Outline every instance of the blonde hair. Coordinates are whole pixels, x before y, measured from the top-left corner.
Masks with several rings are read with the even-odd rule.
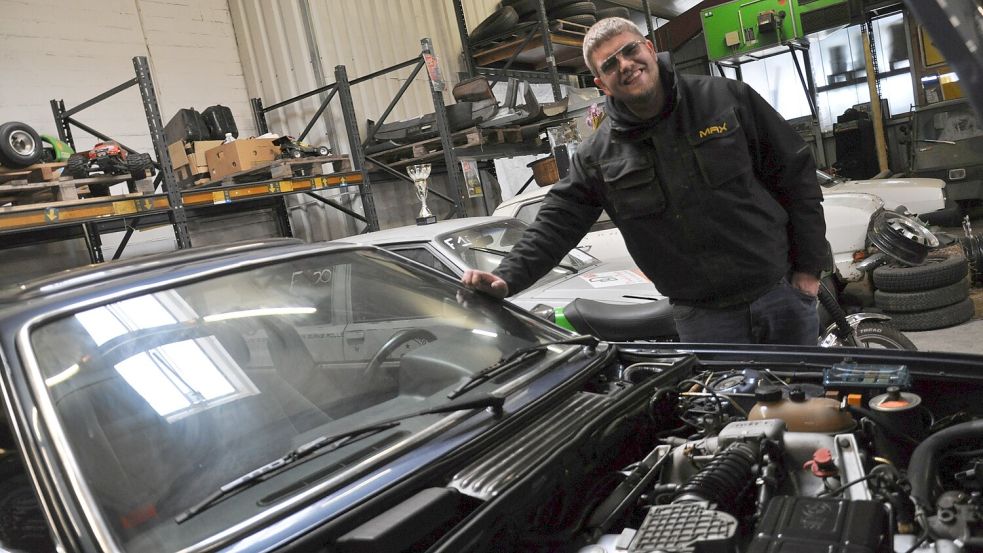
[[[644,39],[644,36],[636,25],[629,20],[617,17],[610,17],[599,21],[589,28],[583,41],[583,57],[588,67],[593,75],[597,76],[597,68],[594,67],[590,57],[594,50],[602,43],[619,34],[627,32],[632,33]]]

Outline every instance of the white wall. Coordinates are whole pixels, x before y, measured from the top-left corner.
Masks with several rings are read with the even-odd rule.
[[[242,136],[255,134],[243,73],[227,0],[101,0],[97,2],[79,2],[67,0],[0,0],[0,122],[15,120],[27,123],[41,133],[58,136],[48,100],[63,99],[69,109],[134,77],[133,56],[148,56],[164,124],[181,107],[203,108],[219,103],[231,107]],[[153,152],[139,90],[135,86],[74,116],[80,121],[140,151]],[[170,226],[136,233],[123,257],[175,248]],[[98,139],[73,127],[73,135],[78,149],[89,149]],[[106,235],[104,253],[109,259],[121,235]]]
[[[62,0],[0,1],[0,121],[19,120],[34,126],[39,132],[56,135],[49,99],[63,99],[69,108],[134,77],[133,56],[148,56],[164,123],[181,107],[193,106],[200,109],[219,102],[232,108],[240,129],[249,135],[254,129],[227,0],[102,0],[93,3]],[[151,145],[138,89],[133,87],[111,99],[83,111],[76,116],[80,121],[137,149],[150,151]],[[73,128],[78,148],[90,148],[97,139]]]

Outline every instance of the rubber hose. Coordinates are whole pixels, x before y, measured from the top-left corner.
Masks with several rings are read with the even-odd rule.
[[[911,487],[911,494],[915,501],[930,513],[934,512],[936,498],[933,483],[936,474],[939,455],[940,451],[960,446],[960,441],[983,438],[983,420],[973,420],[947,428],[931,435],[915,448],[909,463],[907,474]]]
[[[827,311],[836,325],[839,332],[839,338],[844,339],[852,333],[852,329],[847,321],[845,313],[834,296],[824,285],[820,285],[818,292],[818,299],[820,303]]]
[[[754,482],[753,467],[757,460],[757,453],[753,447],[744,443],[734,443],[717,455],[698,473],[680,487],[674,502],[697,498],[714,503],[722,511],[733,512],[736,508],[739,500],[750,483]]]

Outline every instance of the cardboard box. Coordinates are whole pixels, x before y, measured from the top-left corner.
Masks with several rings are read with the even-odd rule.
[[[209,150],[205,154],[210,175],[213,180],[220,179],[230,174],[250,169],[259,166],[267,165],[275,159],[280,152],[280,148],[273,145],[273,139],[240,139]]]
[[[172,161],[172,168],[177,170],[185,166],[190,166],[192,173],[196,174],[208,172],[205,153],[209,150],[222,145],[223,141],[219,140],[212,140],[208,141],[202,141],[188,142],[180,141],[173,143],[168,146],[168,150]]]

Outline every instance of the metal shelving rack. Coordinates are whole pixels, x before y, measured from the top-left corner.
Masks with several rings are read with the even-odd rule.
[[[467,73],[471,78],[480,75],[491,77],[491,84],[511,77],[533,81],[551,83],[554,102],[562,97],[560,86],[560,74],[555,56],[544,0],[539,0],[537,8],[537,24],[526,29],[523,41],[501,68],[481,66],[475,65],[474,52],[469,36],[468,28],[464,13],[462,0],[452,0],[457,21]],[[545,71],[516,70],[510,68],[519,56],[538,33],[540,34],[547,66]],[[642,7],[646,14],[647,36],[654,38],[654,30],[652,26],[649,0],[642,0]],[[592,78],[577,75],[581,86],[592,86]]]
[[[373,156],[366,154],[365,147],[373,139],[376,129],[384,123],[408,88],[422,69],[426,67],[435,113],[435,126],[441,141],[448,178],[457,197],[453,198],[432,189],[428,192],[452,205],[451,216],[466,216],[467,194],[462,173],[453,144],[442,93],[445,87],[430,38],[422,38],[421,43],[421,53],[408,60],[354,79],[349,79],[345,65],[335,66],[335,82],[312,90],[269,106],[264,106],[261,98],[252,98],[251,103],[257,127],[260,133],[269,132],[266,113],[319,94],[328,93],[298,138],[303,140],[337,94],[346,130],[354,169],[362,174],[360,193],[363,201],[364,217],[346,209],[341,210],[366,223],[369,231],[378,230],[378,218],[373,197],[370,179],[365,166],[367,160],[388,175],[412,184],[412,179],[406,174],[397,170]],[[361,140],[350,87],[407,67],[414,67],[411,73],[369,132],[365,140]],[[317,200],[341,209],[339,205],[311,193]]]
[[[155,166],[158,172],[153,182],[155,193],[141,196],[108,196],[54,203],[17,206],[0,211],[0,233],[4,238],[3,245],[8,248],[48,241],[84,238],[92,263],[105,261],[99,235],[106,232],[126,232],[112,259],[119,258],[136,228],[166,224],[172,225],[178,249],[192,247],[188,224],[188,218],[258,209],[270,209],[274,212],[279,233],[289,236],[291,232],[283,199],[286,194],[303,193],[339,186],[359,185],[364,178],[361,172],[343,172],[317,176],[278,178],[257,182],[185,189],[179,189],[165,141],[161,116],[147,58],[141,56],[133,58],[135,77],[70,109],[66,107],[64,100],[50,100],[51,107],[60,139],[76,148],[71,129],[77,128],[105,141],[114,139],[76,119],[76,114],[133,86],[139,87],[150,136],[156,153]],[[136,151],[121,143],[121,147],[131,153]]]
[[[187,248],[191,246],[187,225],[187,221],[163,133],[163,125],[147,58],[142,56],[132,58],[135,77],[72,108],[66,108],[64,100],[49,100],[60,139],[78,151],[72,133],[72,125],[104,141],[115,141],[130,154],[138,152],[119,141],[75,119],[74,115],[133,86],[138,86],[156,158],[154,165],[157,171],[154,183],[155,190],[162,185],[170,206],[168,217],[174,229],[178,248]],[[81,224],[83,234],[92,262],[100,262],[104,260],[97,226],[89,221]],[[127,228],[125,237],[113,258],[117,259],[131,236],[135,226]]]

